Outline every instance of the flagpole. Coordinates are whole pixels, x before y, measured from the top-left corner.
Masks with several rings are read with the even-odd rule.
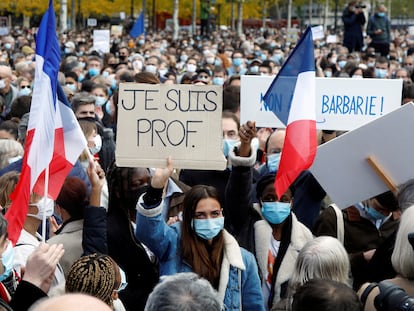
[[[49,175],[49,166],[48,164],[45,170],[45,178],[44,197],[46,198],[48,197],[48,193]],[[42,241],[45,242],[46,238],[46,214],[47,213],[43,212],[42,218]],[[47,200],[42,200],[43,204],[43,211],[45,211],[47,202]]]

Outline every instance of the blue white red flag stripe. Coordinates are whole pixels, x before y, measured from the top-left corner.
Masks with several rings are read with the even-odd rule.
[[[276,116],[287,125],[286,130],[286,137],[282,151],[281,158],[275,181],[275,187],[278,198],[282,196],[303,170],[308,169],[312,164],[316,154],[317,143],[316,132],[315,84],[315,70],[314,49],[311,28],[308,27],[265,94],[264,99],[268,106],[277,109],[277,106],[267,102],[272,98],[283,98],[287,99],[288,109],[273,110]],[[282,111],[287,111],[289,115],[284,115]]]
[[[12,203],[6,214],[9,224],[8,229],[9,239],[15,244],[19,237],[27,214],[30,195],[31,191],[41,196],[45,195],[45,178],[49,179],[47,194],[50,198],[55,199],[59,193],[64,180],[76,161],[79,155],[86,146],[86,140],[58,82],[57,78],[60,62],[60,50],[56,33],[56,24],[53,1],[49,1],[49,6],[42,19],[36,38],[36,62],[35,75],[31,106],[21,174],[19,182],[11,196]],[[49,168],[49,175],[45,177],[46,168]]]

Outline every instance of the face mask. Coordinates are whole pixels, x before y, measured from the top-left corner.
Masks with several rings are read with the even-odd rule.
[[[110,100],[109,102],[108,100],[105,106],[105,109],[107,113],[107,114],[112,115],[112,112]]]
[[[219,59],[215,59],[214,65],[218,67],[222,65],[222,61]]]
[[[145,71],[149,72],[153,74],[156,74],[157,70],[157,67],[153,65],[146,65],[145,67]]]
[[[65,54],[70,54],[71,53],[71,49],[69,48],[65,48],[64,50]]]
[[[206,62],[209,64],[214,64],[215,60],[215,58],[213,57],[208,57],[207,59],[206,57]]]
[[[100,96],[95,96],[95,105],[98,106],[103,106],[107,101],[108,100],[104,97]]]
[[[27,96],[31,94],[31,89],[29,88],[24,88],[19,90],[17,95],[18,97],[23,96]]]
[[[347,62],[346,60],[340,60],[342,61],[338,61],[338,64],[341,69],[344,68]]]
[[[78,82],[82,82],[84,79],[84,74],[82,73],[79,75]]]
[[[205,240],[210,240],[217,236],[222,230],[224,226],[224,217],[217,217],[219,218],[201,219],[193,219],[191,225],[194,230],[199,237]]]
[[[72,83],[73,84],[66,84],[65,86],[72,91],[75,92],[77,91],[77,89],[76,85]]]
[[[91,77],[97,76],[99,73],[99,69],[95,68],[90,68],[88,71],[88,72]]]
[[[4,80],[0,80],[0,89],[4,89],[6,86],[6,85]]]
[[[383,69],[375,68],[375,74],[377,78],[385,78],[387,74],[387,70],[385,69]]]
[[[252,66],[251,65],[250,70],[252,73],[257,73],[259,70],[259,66]]]
[[[83,56],[84,52],[82,51],[77,52],[76,54],[78,57]]]
[[[138,41],[139,46],[140,45],[144,45],[145,41],[145,40],[142,39]]]
[[[380,17],[384,17],[385,15],[385,13],[383,12],[379,12],[376,14]]]
[[[162,77],[166,76],[165,75],[168,71],[168,69],[160,69],[159,72],[160,76]]]
[[[111,80],[111,88],[114,90],[118,89],[117,88],[117,81],[118,80],[115,79]]]
[[[277,153],[275,154],[271,154],[267,156],[267,165],[269,172],[271,172],[272,173],[277,171],[278,170],[281,156],[281,153]]]
[[[5,251],[3,252],[1,260],[4,267],[4,272],[1,276],[0,274],[0,282],[4,280],[9,276],[13,269],[14,253],[12,245],[9,241],[8,244],[8,245]]]
[[[368,62],[367,65],[367,67],[374,67],[375,66],[375,62]]]
[[[363,76],[361,75],[353,75],[352,78],[357,79],[363,79]]]
[[[279,64],[283,63],[282,62],[282,58],[284,57],[280,54],[274,54],[272,57],[272,59],[278,63]]]
[[[238,142],[238,140],[230,139],[223,139],[223,152],[226,158],[228,157],[230,150],[233,150],[235,146]]]
[[[186,67],[187,72],[194,73],[196,71],[197,67],[196,65],[192,64],[187,64]]]
[[[330,63],[335,64],[337,62],[337,58],[336,57],[332,57],[330,60]]]
[[[143,67],[143,65],[142,61],[138,60],[134,60],[136,61],[133,61],[132,65],[134,70],[138,70],[141,71]]]
[[[325,77],[329,77],[328,78],[332,77],[332,71],[325,71],[324,73]]]
[[[8,50],[12,49],[11,48],[11,44],[9,43],[7,43],[3,46]]]
[[[184,54],[180,56],[181,63],[182,62],[186,62],[188,60],[188,56]]]
[[[102,139],[100,135],[98,133],[93,139],[94,145],[96,146],[92,147],[89,147],[90,152],[94,155],[94,154],[98,153],[101,149],[102,145]]]
[[[44,216],[49,217],[53,215],[54,207],[54,202],[51,198],[43,197],[39,202],[35,203],[31,203],[28,205],[32,206],[36,206],[38,210],[37,214],[27,214],[27,216],[31,216],[40,220],[43,220]]]
[[[275,201],[277,202],[262,202],[262,209],[261,209],[263,217],[270,223],[273,224],[280,224],[287,219],[291,211],[290,207],[290,203],[281,202]]]
[[[103,77],[106,78],[109,76],[109,72],[108,71],[104,71],[102,74]]]
[[[79,65],[82,69],[85,68],[86,65],[85,62],[79,62]]]
[[[242,58],[234,58],[233,61],[233,65],[236,67],[238,67],[242,65]]]
[[[224,83],[224,78],[220,77],[214,77],[212,82],[213,82],[214,85],[218,85],[222,86]]]
[[[384,215],[373,208],[368,206],[366,210],[366,214],[371,218],[376,221],[378,220],[382,220],[386,218],[387,216]]]

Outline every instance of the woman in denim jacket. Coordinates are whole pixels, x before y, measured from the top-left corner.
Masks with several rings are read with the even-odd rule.
[[[136,237],[152,250],[160,260],[160,275],[170,275],[180,272],[194,272],[207,279],[218,292],[219,297],[225,310],[264,310],[264,306],[257,266],[253,255],[240,247],[234,238],[223,228],[224,220],[217,190],[213,187],[200,185],[193,187],[186,195],[184,202],[183,220],[168,227],[161,215],[163,203],[161,198],[164,186],[173,169],[171,158],[167,158],[167,168],[156,170],[148,190],[138,201],[137,208]]]

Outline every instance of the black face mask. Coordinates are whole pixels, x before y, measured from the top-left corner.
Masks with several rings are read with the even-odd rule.
[[[139,197],[148,190],[149,186],[150,185],[143,185],[134,190],[128,190],[125,194],[125,202],[126,206],[125,207],[129,209],[135,210]]]

